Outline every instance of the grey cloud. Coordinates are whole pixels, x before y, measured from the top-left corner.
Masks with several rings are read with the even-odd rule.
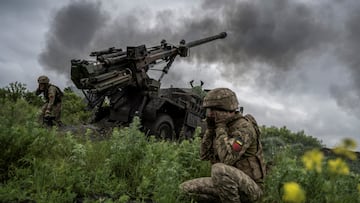
[[[358,90],[351,87],[343,86],[337,85],[339,86],[334,85],[330,87],[330,91],[331,95],[335,97],[336,101],[339,106],[343,107],[344,110],[350,114],[355,115],[360,115],[360,111],[359,104],[360,98]]]
[[[281,98],[281,101],[285,108],[281,109],[277,109],[275,105],[272,109],[271,104],[265,106],[263,105],[255,104],[251,101],[248,101],[247,98],[243,98],[239,97],[240,103],[244,107],[244,112],[254,115],[260,125],[273,126],[279,126],[277,127],[285,126],[293,131],[293,132],[305,130],[306,134],[317,138],[323,142],[326,146],[331,147],[340,143],[343,138],[351,138],[360,143],[360,136],[357,135],[360,130],[360,126],[358,126],[358,119],[354,116],[350,116],[338,106],[328,97],[322,98],[310,97],[304,96],[305,97],[290,98],[277,96],[269,98],[270,101]],[[259,91],[259,94],[264,94],[264,92]],[[360,146],[356,149],[360,151]]]
[[[230,35],[224,40],[207,45],[194,48],[191,52],[191,57],[185,60],[201,63],[219,62],[223,64],[222,76],[233,81],[244,79],[249,70],[260,72],[256,76],[256,85],[265,88],[269,91],[281,91],[285,94],[298,91],[300,93],[304,92],[329,94],[336,98],[340,106],[351,109],[356,109],[360,108],[342,100],[353,100],[351,95],[345,94],[340,95],[323,83],[329,84],[333,76],[326,73],[328,63],[319,64],[314,62],[300,71],[296,70],[309,58],[315,60],[322,57],[323,53],[343,67],[344,72],[352,71],[354,82],[352,86],[347,85],[343,91],[354,90],[356,97],[360,97],[359,62],[356,55],[359,51],[359,17],[360,3],[354,0],[344,1],[321,1],[304,3],[300,1],[276,0],[263,1],[259,0],[249,1],[239,1],[231,0],[225,1],[205,0],[201,7],[194,8],[188,16],[179,15],[172,10],[163,10],[154,14],[146,9],[140,8],[135,9],[129,14],[105,23],[109,14],[104,11],[99,3],[92,3],[84,1],[74,1],[57,12],[48,35],[46,48],[40,57],[40,62],[47,67],[69,75],[69,59],[86,56],[93,49],[101,49],[114,46],[123,48],[134,45],[159,43],[161,39],[166,38],[170,42],[177,43],[180,39],[184,38],[188,41],[225,31]],[[180,79],[183,74],[175,69],[170,77]],[[320,71],[312,69],[314,64],[321,67]],[[339,86],[339,81],[333,81],[330,85]],[[311,85],[321,84],[315,91]]]
[[[30,15],[35,15],[38,13],[33,11],[40,11],[43,7],[49,4],[49,2],[41,0],[24,1],[22,0],[0,0],[0,11],[3,12],[15,12],[19,15],[27,15],[32,14]]]
[[[360,6],[355,7],[349,7],[349,14],[347,18],[345,27],[347,32],[345,36],[346,41],[343,46],[341,52],[342,50],[342,56],[344,63],[349,66],[352,72],[351,76],[353,77],[354,84],[354,88],[350,89],[349,94],[346,94],[339,98],[340,99],[346,98],[349,100],[355,96],[359,102],[360,97],[360,59],[358,55],[360,52],[360,23],[359,25],[360,17]],[[359,105],[355,105],[352,101],[351,104],[352,106],[356,106],[357,111],[360,112],[360,108]],[[356,95],[352,95],[352,92],[355,92]]]

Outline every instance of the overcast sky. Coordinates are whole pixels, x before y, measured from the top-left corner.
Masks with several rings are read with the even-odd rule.
[[[187,0],[179,1],[157,0],[120,1],[73,0],[56,1],[36,0],[0,0],[0,24],[2,28],[0,34],[0,87],[4,87],[10,83],[17,81],[27,84],[28,89],[35,89],[37,76],[44,74],[48,75],[51,81],[62,88],[73,85],[70,79],[70,60],[75,58],[88,59],[91,51],[113,47],[122,48],[144,44],[151,46],[158,45],[162,39],[177,45],[181,39],[190,41],[227,31],[227,38],[197,47],[191,50],[190,57],[176,59],[168,74],[163,81],[163,86],[189,87],[189,81],[194,80],[196,84],[205,81],[204,88],[229,87],[236,92],[241,105],[245,107],[245,112],[253,114],[261,125],[281,127],[285,126],[293,131],[304,130],[306,134],[319,138],[325,144],[330,147],[340,142],[342,138],[354,138],[360,145],[360,108],[359,104],[360,92],[360,59],[358,55],[360,48],[360,1],[354,0],[341,1],[337,0],[320,0],[316,1],[296,0],[247,0],[229,0],[225,1],[207,0]]]

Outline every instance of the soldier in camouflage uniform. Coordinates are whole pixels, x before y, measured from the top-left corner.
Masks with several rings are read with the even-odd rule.
[[[61,105],[63,93],[62,92],[58,87],[54,85],[49,83],[50,81],[48,77],[43,75],[38,78],[38,81],[39,85],[36,91],[36,95],[40,95],[42,92],[46,101],[42,108],[41,119],[43,123],[49,126],[53,126],[55,123],[57,126],[61,126]]]
[[[263,182],[265,174],[265,167],[260,139],[260,132],[257,124],[254,118],[250,115],[243,116],[238,110],[238,102],[235,93],[227,88],[216,88],[208,93],[204,99],[203,106],[206,110],[207,129],[201,143],[200,150],[200,155],[202,160],[208,160],[212,163],[211,172],[211,177],[198,178],[181,183],[180,188],[184,193],[189,195],[199,202],[220,202],[225,203],[254,202],[260,199],[263,193]]]

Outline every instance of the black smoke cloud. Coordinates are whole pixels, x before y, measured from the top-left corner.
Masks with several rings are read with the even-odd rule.
[[[69,75],[70,60],[76,58],[86,56],[91,46],[91,42],[97,31],[99,31],[105,24],[107,17],[102,11],[100,3],[94,3],[83,1],[76,1],[60,9],[55,15],[47,37],[47,41],[45,49],[40,55],[39,58],[40,63],[46,68],[50,70],[54,70],[59,73]]]
[[[105,47],[117,45],[123,46],[151,42],[159,42],[162,36],[179,41],[183,38],[193,40],[200,37],[218,33],[224,30],[230,34],[226,40],[211,47],[198,47],[200,51],[192,52],[196,58],[209,62],[221,61],[227,63],[250,63],[254,61],[264,62],[279,68],[289,68],[297,56],[310,49],[316,48],[332,39],[333,30],[318,18],[316,9],[304,4],[284,0],[256,1],[228,1],[224,2],[212,0],[206,0],[202,7],[193,12],[193,16],[180,18],[173,15],[171,11],[162,11],[157,14],[155,25],[151,28],[145,26],[148,15],[144,11],[116,20],[107,26],[103,32],[99,31],[104,24],[105,18],[99,3],[93,3],[82,1],[74,2],[59,11],[56,15],[49,34],[47,46],[40,59],[47,65],[53,66],[52,62],[61,54],[75,51],[82,51],[93,43],[95,47]]]
[[[298,55],[310,49],[318,47],[324,43],[327,43],[330,37],[331,30],[317,20],[315,10],[305,4],[282,0],[260,1],[227,1],[227,4],[219,5],[214,5],[220,3],[219,1],[209,0],[205,3],[204,9],[217,9],[222,6],[223,26],[231,35],[221,46],[223,55],[207,56],[208,57],[217,60],[221,58],[227,62],[237,63],[254,61],[254,60],[271,64],[279,68],[288,68],[294,61]],[[195,29],[200,26],[190,26],[190,30],[194,27]]]
[[[220,42],[194,48],[191,57],[185,60],[208,63],[217,62],[224,64],[222,71],[223,77],[241,78],[248,69],[257,69],[253,63],[265,64],[267,69],[258,75],[259,86],[271,88],[273,83],[281,87],[284,76],[295,69],[296,65],[310,55],[314,58],[323,53],[333,49],[333,57],[340,61],[345,72],[350,70],[353,84],[341,86],[334,84],[328,91],[335,98],[340,106],[351,109],[356,108],[360,113],[360,107],[353,104],[360,98],[360,60],[357,54],[360,50],[360,2],[355,0],[341,1],[336,0],[311,2],[282,0],[255,0],[249,1],[229,0],[225,1],[205,0],[200,8],[193,8],[191,15],[184,16],[171,10],[161,11],[152,16],[150,11],[140,8],[128,15],[109,21],[110,12],[106,13],[98,2],[76,1],[59,10],[56,14],[48,34],[46,47],[40,57],[41,64],[48,68],[69,75],[69,59],[86,56],[91,50],[107,48],[112,46],[121,47],[144,44],[158,44],[163,37],[172,42],[177,42],[181,39],[193,40],[224,31],[228,31],[228,37]],[[327,76],[325,72],[319,79]],[[180,73],[173,69],[175,75]]]

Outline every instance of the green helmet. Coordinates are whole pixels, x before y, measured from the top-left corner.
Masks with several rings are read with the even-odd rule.
[[[38,79],[38,83],[41,84],[46,84],[50,82],[48,81],[50,81],[48,77],[44,75],[40,76]]]
[[[235,111],[238,107],[239,104],[235,93],[231,90],[227,88],[217,88],[208,92],[204,99],[203,103],[203,107],[206,108],[213,108],[220,109],[228,111]]]

